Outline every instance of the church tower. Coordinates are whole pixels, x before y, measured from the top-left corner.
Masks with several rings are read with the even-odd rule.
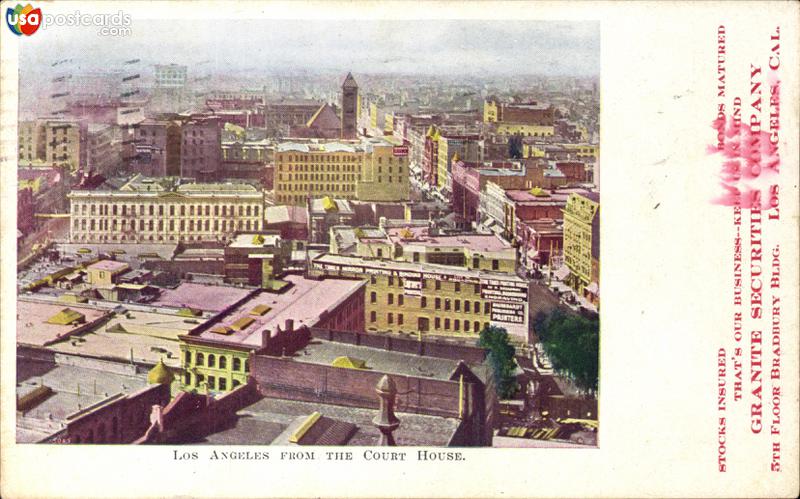
[[[342,85],[342,98],[341,139],[355,139],[357,136],[357,129],[358,107],[359,103],[358,94],[358,86],[351,73],[348,73]]]

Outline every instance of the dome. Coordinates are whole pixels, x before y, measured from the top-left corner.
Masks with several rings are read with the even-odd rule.
[[[174,377],[170,370],[166,367],[162,360],[160,360],[155,367],[150,370],[148,374],[148,384],[171,384],[174,379]]]

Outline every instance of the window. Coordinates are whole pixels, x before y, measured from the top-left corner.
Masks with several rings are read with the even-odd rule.
[[[439,310],[441,307],[441,299],[437,297],[436,299],[435,297],[435,304],[434,308],[437,310]]]
[[[393,324],[394,322],[394,320],[393,313],[389,312],[391,313],[388,313],[387,318],[389,324]]]
[[[383,252],[382,248],[378,248],[377,251],[377,256],[378,258],[382,258],[383,256]]]
[[[219,378],[219,390],[227,390],[227,379],[225,378]]]
[[[475,284],[474,287],[474,294],[480,294],[480,286],[479,284]]]
[[[222,369],[226,369],[227,367],[227,357],[223,356],[220,356],[219,359],[219,368]]]
[[[437,280],[435,282],[435,290],[440,290],[441,288],[441,281]]]
[[[404,320],[403,315],[404,314],[398,314],[397,321],[398,325],[403,325]]]
[[[191,383],[191,374],[187,372],[187,373],[184,374],[184,384],[186,385],[190,385]]]
[[[427,306],[427,297],[422,296],[420,300],[420,304],[421,308],[426,308]]]
[[[478,321],[474,321],[473,326],[473,332],[479,332],[480,328],[479,322]]]
[[[191,352],[187,351],[185,353],[185,362],[187,365],[188,366],[190,364],[191,360]]]
[[[475,301],[474,304],[474,313],[479,314],[480,312],[480,303],[479,301]]]
[[[239,358],[235,357],[234,356],[232,363],[232,369],[235,371],[240,371],[241,369],[241,361]]]
[[[490,312],[490,304],[489,302],[485,302],[484,305],[484,314],[489,314]]]
[[[208,379],[208,388],[213,390],[216,389],[216,377],[214,376],[209,376]]]
[[[372,322],[376,322],[377,318],[376,313],[375,311],[371,311],[370,314],[370,321]]]
[[[419,252],[414,252],[413,255],[413,261],[414,263],[418,263],[420,261],[420,257]]]
[[[493,259],[492,262],[492,270],[499,270],[499,262],[497,259]]]
[[[216,367],[216,359],[214,355],[213,354],[209,354],[208,359],[208,367]]]
[[[389,286],[393,286],[394,284],[394,278],[393,276],[389,276],[388,279],[388,284]],[[379,248],[379,255],[380,257],[380,252],[381,250]]]
[[[240,386],[241,383],[237,380],[234,379],[232,383],[232,387],[235,388],[239,386]]]
[[[389,293],[387,297],[387,304],[392,305],[394,301],[394,299],[393,301],[394,295],[391,293]]]
[[[460,308],[461,303],[460,300],[456,299],[455,301],[454,299],[454,310],[458,312],[459,312],[461,307]]]
[[[447,299],[445,299],[444,308],[447,312],[448,311],[451,309],[451,302],[449,298]]]
[[[459,331],[460,329],[460,321],[459,319],[455,319],[454,322],[454,329],[455,331]]]
[[[374,275],[370,277],[370,283],[372,284],[376,284],[377,278],[376,280],[376,275],[375,277]]]
[[[478,269],[479,267],[479,258],[477,257],[473,257],[472,264],[473,269]]]
[[[454,290],[456,293],[460,292],[461,288],[461,284],[458,282],[457,281],[454,285]]]
[[[436,329],[440,329],[441,327],[441,319],[438,317],[436,317],[434,323],[435,330]]]
[[[447,317],[444,321],[444,325],[446,330],[449,330],[450,328],[450,319],[448,318]]]
[[[195,364],[199,366],[203,366],[204,364],[204,357],[203,353],[199,352],[196,355],[196,359]]]
[[[370,295],[370,302],[372,303],[376,303],[377,299],[377,296],[376,292],[372,291]]]
[[[404,304],[404,295],[402,294],[398,294],[398,305],[401,306]]]

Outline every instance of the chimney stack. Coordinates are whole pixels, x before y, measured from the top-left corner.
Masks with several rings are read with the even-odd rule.
[[[261,333],[261,348],[266,348],[268,345],[271,337],[271,333],[269,329],[264,329]]]
[[[285,331],[288,333],[292,333],[293,331],[293,319],[286,319],[285,324]]]

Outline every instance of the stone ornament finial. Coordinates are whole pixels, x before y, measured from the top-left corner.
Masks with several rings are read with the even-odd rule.
[[[400,423],[394,412],[394,407],[397,390],[395,383],[388,375],[384,375],[380,380],[376,387],[376,391],[380,399],[380,405],[379,414],[372,420],[381,432],[380,446],[397,446],[392,433],[399,427]]]

